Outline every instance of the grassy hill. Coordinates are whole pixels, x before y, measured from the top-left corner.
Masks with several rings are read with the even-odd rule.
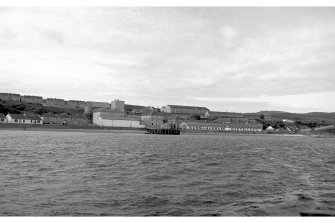
[[[77,114],[81,114],[83,113],[83,109],[77,109],[63,108],[48,106],[43,106],[39,104],[26,103],[22,102],[12,101],[6,101],[0,100],[0,113],[2,113],[6,115],[9,113],[19,114],[24,112],[36,114],[41,114],[50,112],[56,114],[60,113]]]
[[[327,123],[335,123],[335,113],[314,112],[306,113],[301,113],[303,114],[298,113],[280,112],[276,111],[270,112],[272,111],[264,111],[266,112],[248,113],[244,113],[244,116],[260,117],[260,115],[264,113],[271,114],[272,119],[275,120],[279,121],[280,120],[287,119],[295,121],[308,122],[321,122],[323,121]]]
[[[335,113],[313,112],[300,114],[298,113],[292,113],[280,111],[260,111],[262,112],[250,113],[244,113],[243,115],[247,117],[251,117],[262,123],[264,129],[270,125],[276,128],[285,128],[289,127],[291,129],[295,129],[314,128],[322,126],[326,126],[331,125],[335,123]],[[270,114],[272,119],[271,121],[267,121],[260,119],[261,114],[265,114],[263,113]],[[282,119],[286,119],[294,121],[294,123],[284,123]]]

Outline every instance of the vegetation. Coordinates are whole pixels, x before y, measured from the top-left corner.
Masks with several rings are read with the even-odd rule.
[[[79,114],[83,113],[83,109],[79,109],[61,108],[59,107],[45,106],[38,104],[27,103],[14,101],[4,101],[0,100],[0,113],[2,113],[6,115],[9,113],[15,114],[19,114],[25,112],[29,113],[38,114],[40,115],[44,113],[51,113],[58,114],[63,113],[72,114]]]

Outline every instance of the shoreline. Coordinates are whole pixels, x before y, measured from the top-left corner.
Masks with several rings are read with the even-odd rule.
[[[21,125],[3,124],[4,123],[0,124],[0,131],[2,130],[15,131],[36,131],[57,132],[86,132],[107,133],[138,133],[143,134],[145,133],[144,129],[134,128],[112,127],[88,126],[75,126],[67,125],[69,126],[55,125]]]
[[[127,130],[109,129],[70,129],[72,128],[64,129],[46,128],[28,128],[25,130],[26,129],[14,128],[0,128],[0,131],[4,130],[11,131],[36,132],[74,132],[93,133],[134,133],[145,134],[145,131],[141,130]]]
[[[280,134],[276,134],[258,133],[252,133],[228,132],[216,132],[208,133],[210,132],[205,133],[201,132],[198,133],[194,132],[181,132],[181,135],[233,135],[250,136],[281,136],[296,137],[300,137],[307,136],[309,135],[297,134],[284,134],[286,133]]]
[[[58,132],[76,132],[99,133],[125,133],[142,134],[146,133],[145,129],[136,128],[120,127],[111,127],[89,126],[90,125],[84,126],[78,126],[46,125],[18,125],[6,124],[0,123],[0,130],[17,131],[35,131]],[[269,134],[266,132],[259,132],[255,133],[253,132],[187,132],[181,131],[181,135],[226,135],[255,136],[261,136],[294,137],[304,137],[327,138],[334,138],[335,136],[331,134],[317,134],[313,135],[305,134],[291,134],[283,133]]]

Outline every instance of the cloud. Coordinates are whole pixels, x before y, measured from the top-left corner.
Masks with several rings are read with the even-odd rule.
[[[220,32],[225,40],[231,40],[237,37],[238,35],[237,31],[232,27],[230,26],[223,26],[222,28],[221,26]]]
[[[217,106],[213,100],[220,99],[221,107],[224,111],[227,100],[223,101],[219,98],[260,98],[261,101],[239,101],[239,103],[248,102],[248,106],[239,105],[235,108],[247,109],[262,106],[287,106],[292,109],[298,109],[293,102],[285,104],[279,97],[288,98],[292,95],[306,95],[299,99],[309,102],[311,94],[319,98],[328,98],[327,94],[332,95],[332,86],[335,81],[334,71],[335,47],[335,14],[332,8],[171,8],[158,7],[154,8],[115,8],[9,8],[0,14],[0,77],[2,81],[2,91],[32,94],[40,94],[45,97],[74,97],[80,99],[111,101],[116,96],[121,99],[123,94],[126,101],[150,103],[163,105],[168,103],[179,104],[202,103]],[[316,104],[315,109],[335,109],[335,105],[324,103]],[[276,104],[269,100],[262,101],[263,95],[281,102]],[[297,103],[304,109],[308,108],[306,104]]]

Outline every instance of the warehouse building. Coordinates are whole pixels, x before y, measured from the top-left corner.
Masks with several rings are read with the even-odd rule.
[[[125,127],[136,128],[140,128],[140,120],[139,118],[127,117],[117,117],[104,114],[93,120],[93,122],[94,124],[105,127]]]
[[[191,114],[202,115],[207,114],[205,113],[209,111],[209,109],[205,107],[190,106],[172,105],[168,105],[164,107],[163,106],[161,110],[166,113],[181,114]]]
[[[138,128],[142,127],[140,124],[140,118],[138,117],[126,117],[125,114],[125,108],[124,110],[125,105],[124,101],[117,100],[113,100],[111,104],[110,108],[103,108],[95,109],[92,111],[93,115],[93,124],[94,124],[105,127],[123,127]]]

